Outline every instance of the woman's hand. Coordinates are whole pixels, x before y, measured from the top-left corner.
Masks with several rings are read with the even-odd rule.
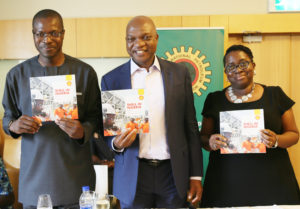
[[[209,143],[210,148],[215,151],[216,150],[220,149],[221,148],[226,147],[228,146],[227,141],[228,141],[227,138],[226,138],[222,135],[218,134],[214,134],[210,136]]]
[[[278,141],[278,139],[276,133],[268,129],[264,129],[262,130],[261,131],[261,135],[262,141],[266,146],[266,147],[270,148],[274,147],[274,146]]]

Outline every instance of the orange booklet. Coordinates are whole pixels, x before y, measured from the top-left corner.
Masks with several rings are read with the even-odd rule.
[[[101,91],[102,106],[103,122],[104,132],[104,136],[114,136],[119,134],[125,129],[137,129],[139,133],[143,133],[147,134],[150,128],[149,125],[148,109],[146,101],[145,93],[145,89],[128,89],[124,90]]]
[[[55,76],[31,77],[30,80],[31,102],[32,106],[32,117],[40,122],[49,121],[53,121],[60,118],[65,118],[78,119],[78,110],[77,103],[76,88],[75,75],[59,75]]]
[[[266,147],[263,143],[261,139],[260,130],[264,129],[264,113],[263,109],[252,109],[250,110],[244,110],[228,111],[220,112],[220,133],[224,136],[229,140],[228,147],[221,148],[221,154],[246,153],[266,153]]]

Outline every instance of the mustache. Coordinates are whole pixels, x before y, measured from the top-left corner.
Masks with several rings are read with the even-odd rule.
[[[51,48],[56,47],[56,44],[48,43],[40,43],[39,46],[44,48],[51,47]]]

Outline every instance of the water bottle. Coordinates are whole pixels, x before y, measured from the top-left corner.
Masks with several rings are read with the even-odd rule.
[[[94,197],[93,192],[89,190],[89,186],[83,186],[82,189],[83,192],[82,193],[79,200],[80,209],[93,209],[94,201]]]

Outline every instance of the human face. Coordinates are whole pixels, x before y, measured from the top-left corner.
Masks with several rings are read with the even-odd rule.
[[[225,60],[225,72],[227,76],[227,77],[233,88],[242,89],[252,84],[253,80],[255,65],[255,63],[251,61],[251,60],[245,52],[241,51],[233,51],[228,54],[227,55]],[[230,65],[236,67],[230,72],[226,69],[230,69]]]
[[[105,126],[108,127],[112,127],[114,125],[115,115],[116,114],[108,114],[106,115]]]
[[[63,41],[64,37],[64,31],[60,22],[58,18],[54,17],[50,17],[46,18],[42,18],[36,19],[36,20],[33,27],[33,34],[35,46],[36,48],[39,52],[40,59],[48,61],[54,60],[58,57],[62,55],[63,55],[62,50]]]
[[[153,64],[156,50],[158,41],[158,37],[154,24],[149,21],[146,20],[142,21],[134,21],[130,23],[127,27],[126,41],[127,49],[128,54],[132,57],[133,61],[140,67],[142,67],[148,69]]]
[[[42,112],[43,108],[43,100],[35,100],[33,108],[33,114],[38,114]]]

